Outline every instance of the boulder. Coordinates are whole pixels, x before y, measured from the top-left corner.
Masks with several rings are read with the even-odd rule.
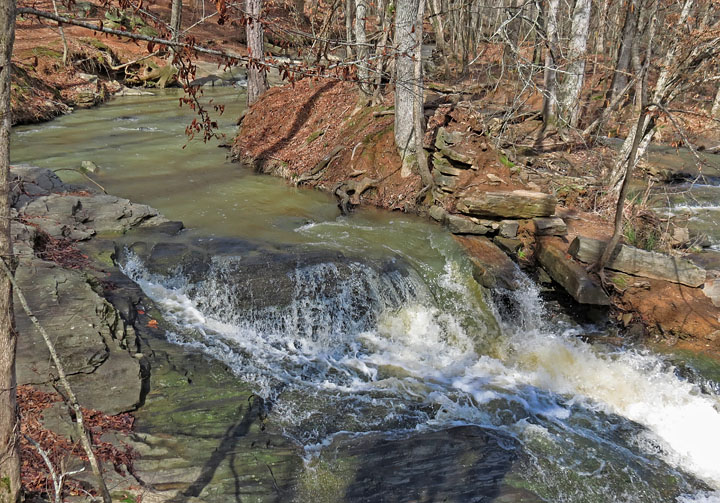
[[[659,253],[647,251],[625,245],[619,245],[608,262],[607,268],[634,275],[648,278],[662,280],[694,287],[701,287],[706,282],[706,271],[688,260]],[[604,242],[590,238],[579,236],[570,244],[569,253],[578,260],[590,264],[596,262],[600,257],[606,245]]]
[[[440,206],[432,206],[429,211],[429,216],[434,220],[440,222],[444,222],[446,218],[447,214],[446,210]]]
[[[454,161],[467,165],[468,169],[473,163],[478,154],[475,150],[464,145],[465,135],[459,131],[451,132],[440,126],[437,133],[435,146],[442,155]]]
[[[138,342],[132,327],[126,325],[117,312],[109,303],[96,293],[81,272],[62,268],[38,259],[23,259],[17,271],[17,280],[37,318],[45,329],[53,338],[56,349],[61,358],[70,383],[83,406],[114,414],[135,409],[142,401],[144,392],[142,359],[137,358]],[[52,375],[57,375],[44,342],[23,310],[19,309],[15,312],[18,333],[17,374],[19,384],[49,385]]]
[[[468,255],[473,265],[473,276],[477,282],[487,288],[501,288],[511,290],[519,289],[517,274],[518,269],[516,265],[505,253],[486,237],[478,236],[456,236],[457,240],[468,250]]]
[[[463,234],[484,235],[493,231],[493,222],[466,217],[452,214],[448,214],[446,218],[445,222],[449,231],[454,234]]]
[[[563,287],[578,303],[605,306],[610,305],[610,299],[600,286],[591,279],[583,267],[567,257],[561,249],[546,241],[541,241],[536,257],[544,270],[549,274],[551,278]]]
[[[706,282],[703,289],[703,293],[709,298],[710,298],[714,306],[720,307],[720,279],[711,279]]]
[[[433,156],[433,170],[436,170],[445,175],[454,176],[459,176],[467,170],[465,168],[454,165],[449,161],[445,158],[440,155],[436,152]]]
[[[473,192],[461,197],[457,205],[457,210],[461,213],[478,217],[521,218],[546,217],[554,214],[557,200],[554,196],[544,193],[521,190],[509,191]]]
[[[77,196],[73,196],[61,194],[50,194],[34,198],[25,205],[24,212],[27,219],[51,235],[69,237],[74,229],[84,232],[108,232],[124,232],[133,227],[143,224],[158,224],[166,221],[155,209],[145,205],[133,203],[126,199],[103,194],[92,194]],[[68,227],[67,231],[62,230],[63,226]],[[59,225],[61,230],[56,229]]]
[[[533,219],[536,231],[535,232],[537,236],[563,236],[568,234],[567,226],[563,219],[558,217],[538,217]]]
[[[507,238],[501,236],[497,236],[492,240],[499,248],[507,254],[513,256],[517,256],[518,252],[523,246],[522,241],[517,239]]]
[[[515,220],[504,220],[500,222],[499,229],[499,236],[502,237],[511,239],[516,238],[518,233],[519,227],[519,222]]]

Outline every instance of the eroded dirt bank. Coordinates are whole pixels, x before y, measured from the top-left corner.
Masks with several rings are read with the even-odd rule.
[[[258,171],[286,178],[290,183],[318,188],[334,193],[342,207],[364,204],[395,210],[425,214],[447,226],[469,250],[476,262],[478,280],[488,286],[509,284],[502,279],[511,258],[547,287],[567,291],[577,302],[578,313],[596,306],[609,306],[609,317],[627,329],[628,336],[653,338],[718,354],[720,347],[720,327],[717,266],[706,261],[699,266],[679,257],[631,249],[635,262],[649,260],[644,269],[616,267],[607,276],[604,290],[600,287],[598,278],[585,272],[590,264],[570,257],[568,249],[577,236],[607,240],[611,234],[611,206],[600,204],[602,171],[613,161],[613,151],[607,147],[538,153],[530,149],[512,148],[497,139],[503,108],[457,89],[455,93],[429,92],[426,98],[426,115],[429,119],[425,140],[435,184],[432,194],[422,193],[419,175],[402,176],[393,138],[393,112],[390,106],[358,107],[358,95],[351,83],[308,79],[270,90],[246,114],[232,150],[236,160]],[[692,268],[697,274],[691,285],[678,280],[678,264]],[[512,127],[517,138],[536,127],[536,116]],[[651,273],[656,268],[666,269],[664,276]],[[392,103],[392,96],[387,96],[384,103]],[[700,238],[688,235],[687,241]]]

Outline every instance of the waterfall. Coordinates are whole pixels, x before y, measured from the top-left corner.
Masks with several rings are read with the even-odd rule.
[[[665,501],[672,493],[682,501],[716,501],[720,480],[720,401],[717,395],[677,376],[673,367],[660,357],[638,349],[609,350],[584,343],[578,336],[585,328],[551,320],[533,283],[523,276],[520,290],[506,294],[511,310],[494,309],[501,328],[501,336],[492,335],[498,320],[488,319],[460,266],[448,258],[444,271],[432,282],[409,269],[376,267],[362,261],[325,262],[296,267],[286,280],[293,286],[289,301],[269,305],[265,293],[249,291],[253,283],[237,279],[234,257],[216,257],[204,279],[192,283],[181,269],[169,276],[151,275],[136,256],[130,255],[122,270],[158,305],[175,330],[167,335],[171,341],[198,349],[226,363],[233,371],[256,386],[259,394],[273,402],[273,419],[285,428],[285,433],[310,449],[340,432],[409,431],[470,424],[503,431],[518,439],[522,448],[517,461],[534,492],[551,501]]]

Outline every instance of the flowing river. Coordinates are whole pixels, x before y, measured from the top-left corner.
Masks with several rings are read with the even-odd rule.
[[[101,166],[95,179],[111,193],[156,207],[168,218],[182,220],[188,228],[180,239],[195,243],[235,238],[254,243],[253,255],[281,256],[288,248],[313,259],[293,265],[274,278],[244,281],[244,252],[219,254],[199,277],[180,268],[162,275],[150,270],[140,257],[129,252],[122,268],[157,305],[171,325],[166,338],[191,354],[202,353],[222,362],[268,404],[267,419],[303,452],[304,471],[316,473],[322,461],[342,472],[342,442],[357,446],[381,433],[388,442],[433,438],[428,435],[470,425],[486,433],[501,459],[493,465],[493,483],[514,489],[485,494],[475,490],[469,477],[454,479],[453,485],[470,484],[459,497],[443,499],[439,492],[361,500],[345,489],[346,500],[381,501],[720,502],[720,366],[698,357],[658,354],[641,347],[584,343],[606,328],[578,325],[548,310],[537,287],[518,271],[522,289],[492,296],[473,281],[470,264],[449,234],[426,220],[364,209],[348,217],[340,216],[334,200],[325,194],[289,187],[284,181],[251,173],[225,159],[227,150],[194,141],[183,149],[190,112],[177,108],[177,92],[167,91],[154,96],[117,98],[97,109],[77,112],[44,125],[17,127],[13,134],[12,161],[52,168],[78,168],[84,159]],[[207,93],[227,106],[220,128],[231,136],[245,97],[234,88],[220,88]],[[296,499],[333,502],[335,485],[314,485]],[[139,426],[162,432],[163,421],[139,410]],[[466,451],[454,469],[467,475],[479,453]],[[438,478],[439,466],[426,466],[427,480]],[[64,179],[83,181],[72,171],[58,171]],[[236,501],[228,496],[206,501]]]

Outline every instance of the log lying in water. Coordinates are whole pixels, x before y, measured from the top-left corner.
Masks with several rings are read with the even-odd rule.
[[[472,216],[510,218],[527,218],[553,216],[557,200],[554,196],[542,193],[522,190],[510,191],[476,192],[467,195],[461,198],[457,206],[459,212]]]
[[[619,245],[608,263],[607,268],[634,275],[648,278],[668,281],[694,287],[701,287],[706,281],[706,271],[688,260],[659,253],[647,251],[625,245]],[[571,244],[568,251],[577,260],[590,264],[594,263],[598,260],[606,245],[604,242],[590,238],[579,236]]]

